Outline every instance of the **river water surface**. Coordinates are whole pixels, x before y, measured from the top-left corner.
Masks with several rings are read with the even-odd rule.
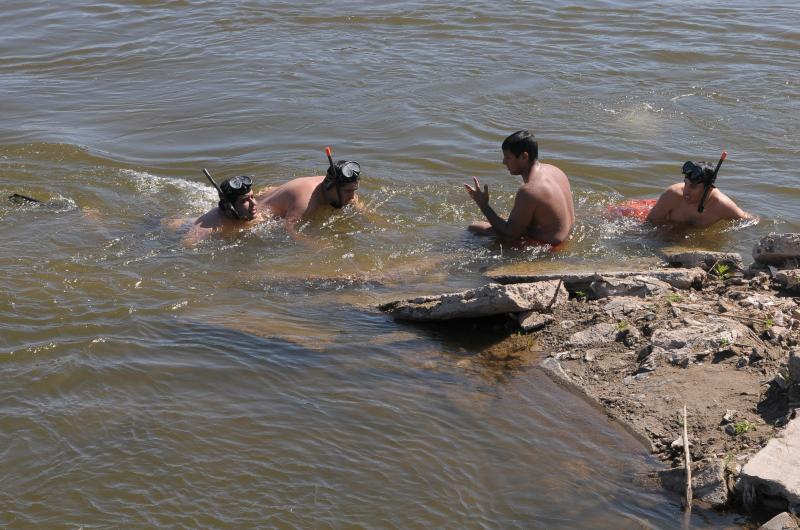
[[[524,267],[527,271],[653,263],[664,247],[679,245],[741,252],[748,260],[753,243],[770,231],[800,231],[797,140],[800,135],[800,11],[794,2],[634,2],[546,3],[492,2],[276,2],[144,1],[89,3],[6,0],[0,20],[0,195],[23,193],[47,201],[43,206],[0,203],[0,525],[14,528],[673,528],[684,523],[678,498],[644,488],[634,479],[655,464],[641,445],[594,409],[549,382],[536,370],[507,371],[476,361],[475,353],[496,339],[475,328],[450,331],[398,324],[373,309],[382,300],[481,286],[486,269]],[[164,219],[197,216],[215,205],[215,195],[200,171],[205,166],[220,178],[251,173],[257,188],[325,170],[324,146],[362,164],[365,212],[342,211],[311,220],[301,229],[315,244],[295,244],[276,221],[267,221],[234,238],[185,247]],[[578,221],[573,240],[558,254],[509,248],[466,234],[464,227],[480,215],[461,185],[475,174],[490,187],[493,205],[505,215],[519,182],[500,164],[502,138],[521,127],[536,132],[542,159],[563,168],[573,183]],[[605,216],[606,207],[627,198],[654,197],[679,178],[684,160],[716,160],[723,148],[730,152],[717,183],[743,208],[761,217],[757,223],[724,223],[700,232],[668,232]],[[696,510],[688,523],[695,528],[746,526],[742,517]]]

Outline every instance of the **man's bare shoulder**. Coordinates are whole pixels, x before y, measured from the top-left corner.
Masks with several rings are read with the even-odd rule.
[[[661,198],[665,199],[676,200],[682,200],[684,188],[684,183],[679,182],[671,185],[662,193]]]
[[[207,228],[212,229],[217,227],[222,224],[223,219],[220,213],[219,208],[215,208],[197,218],[194,222],[194,226],[201,228]]]

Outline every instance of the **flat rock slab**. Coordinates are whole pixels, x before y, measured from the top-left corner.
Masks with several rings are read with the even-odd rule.
[[[548,312],[554,307],[566,303],[569,295],[561,281],[548,281],[507,285],[491,284],[475,289],[453,293],[390,302],[379,306],[380,310],[390,314],[396,319],[415,321],[435,321],[484,317],[512,313],[517,313],[529,311]]]
[[[654,306],[653,304],[639,297],[624,297],[622,296],[613,298],[602,307],[603,311],[608,314],[617,319],[620,319],[636,311],[647,309]]]
[[[701,286],[705,278],[705,271],[700,268],[693,268],[689,269],[670,269],[635,271],[587,272],[572,272],[549,274],[516,275],[502,274],[488,274],[492,281],[502,284],[508,284],[558,280],[562,280],[569,291],[581,290],[587,292],[593,282],[602,279],[617,279],[642,276],[649,277],[662,281],[677,289],[687,289],[693,286]]]
[[[781,265],[795,260],[800,261],[800,233],[785,233],[783,234],[771,233],[762,238],[754,247],[752,253],[752,257],[756,262],[764,264]]]
[[[573,348],[579,348],[591,345],[611,343],[615,341],[619,331],[616,325],[608,323],[598,323],[582,331],[577,332],[568,339],[567,346]]]
[[[602,277],[591,282],[589,290],[594,298],[599,299],[615,296],[642,297],[660,295],[665,294],[670,288],[670,284],[649,275],[640,275],[621,278],[610,278]]]
[[[692,250],[688,251],[664,252],[664,259],[672,266],[691,268],[699,267],[706,271],[712,269],[717,263],[740,270],[744,268],[743,261],[741,255],[737,253],[716,252],[697,250]]]
[[[742,492],[746,504],[750,504],[758,497],[764,495],[771,497],[777,497],[786,500],[788,509],[800,510],[800,418],[795,418],[789,422],[784,430],[768,442],[766,446],[753,457],[742,469],[737,486]]]

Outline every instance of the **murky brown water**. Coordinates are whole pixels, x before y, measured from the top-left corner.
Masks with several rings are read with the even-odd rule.
[[[481,338],[393,323],[371,308],[380,300],[479,285],[483,269],[536,262],[546,269],[592,264],[649,263],[663,246],[683,245],[748,252],[769,231],[800,231],[797,155],[800,55],[800,9],[789,3],[735,4],[603,2],[584,7],[560,2],[541,5],[477,2],[456,5],[407,2],[315,4],[239,2],[42,3],[5,1],[0,22],[0,194],[23,193],[50,201],[45,206],[0,205],[0,477],[0,524],[11,528],[294,527],[415,528],[674,528],[682,522],[678,499],[643,490],[632,478],[652,463],[639,445],[596,411],[531,371],[498,374],[493,367],[458,363],[481,347]],[[249,173],[263,186],[325,169],[324,146],[362,163],[367,214],[344,212],[308,223],[306,233],[327,242],[322,252],[292,243],[277,224],[267,222],[241,237],[186,250],[160,220],[200,214],[215,202],[199,168],[224,176]],[[542,158],[563,168],[572,180],[579,220],[574,241],[557,255],[504,248],[465,234],[464,226],[479,215],[461,186],[473,173],[489,185],[499,210],[507,210],[517,185],[500,164],[499,144],[508,133],[529,126],[540,139]],[[685,159],[716,159],[724,148],[730,153],[717,183],[745,209],[761,216],[759,224],[731,224],[675,235],[602,216],[606,206],[625,198],[654,197],[677,177]],[[746,522],[734,516],[694,512],[692,527],[736,527]]]

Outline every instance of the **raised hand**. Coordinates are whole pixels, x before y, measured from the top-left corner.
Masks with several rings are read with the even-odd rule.
[[[467,192],[480,208],[483,208],[488,205],[489,199],[488,185],[484,185],[483,190],[481,190],[479,181],[478,181],[477,177],[473,176],[474,188],[467,184],[465,186]]]

